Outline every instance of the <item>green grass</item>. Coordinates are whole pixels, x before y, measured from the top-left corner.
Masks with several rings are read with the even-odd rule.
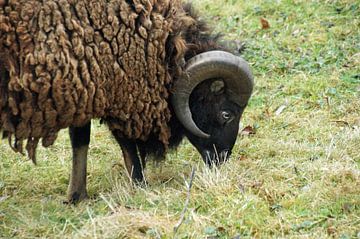
[[[360,3],[354,0],[292,1],[197,0],[195,4],[205,18],[229,39],[242,41],[247,45],[243,55],[250,63],[256,78],[255,92],[244,115],[242,126],[251,125],[257,130],[255,135],[239,135],[231,161],[219,169],[210,170],[202,163],[199,155],[187,141],[177,151],[169,154],[167,160],[160,167],[150,164],[147,170],[148,186],[144,188],[135,187],[130,183],[122,162],[120,150],[106,129],[97,123],[93,125],[89,161],[88,188],[91,199],[76,206],[64,205],[70,167],[70,146],[66,131],[62,131],[55,145],[47,149],[40,148],[38,154],[38,165],[34,166],[24,157],[11,151],[4,140],[0,145],[0,237],[33,238],[170,238],[174,236],[173,229],[180,218],[187,196],[186,186],[192,167],[197,167],[188,207],[183,223],[176,234],[176,238],[276,238],[360,238],[360,18]],[[270,28],[262,31],[260,21],[261,16],[269,21]],[[276,113],[281,106],[286,106],[280,113]]]

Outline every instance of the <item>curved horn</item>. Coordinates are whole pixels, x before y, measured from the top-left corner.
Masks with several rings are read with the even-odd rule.
[[[188,61],[185,69],[182,75],[174,84],[174,92],[172,96],[172,102],[174,109],[176,115],[185,128],[194,134],[200,137],[206,138],[211,137],[198,128],[193,120],[189,105],[189,101],[190,95],[196,86],[207,79],[220,78],[224,81],[226,89],[226,93],[232,101],[242,107],[246,106],[252,92],[254,84],[253,77],[248,63],[242,58],[227,52],[221,51],[209,51],[195,56]]]

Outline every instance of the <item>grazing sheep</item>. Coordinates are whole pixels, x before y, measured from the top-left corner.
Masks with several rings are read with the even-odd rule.
[[[123,151],[126,167],[134,179],[142,182],[146,156],[150,154],[163,159],[168,148],[177,146],[185,135],[198,150],[206,163],[210,165],[224,161],[229,157],[237,135],[239,120],[252,92],[253,80],[249,67],[243,59],[226,52],[218,43],[218,36],[212,36],[204,23],[196,15],[189,4],[184,4],[179,0],[102,0],[0,0],[0,127],[8,138],[11,146],[16,152],[23,152],[23,142],[26,141],[26,149],[30,158],[35,162],[36,149],[40,139],[44,148],[52,145],[61,129],[70,127],[70,136],[73,149],[73,166],[69,190],[69,201],[74,202],[86,198],[86,163],[90,134],[90,120],[98,118],[107,124]]]

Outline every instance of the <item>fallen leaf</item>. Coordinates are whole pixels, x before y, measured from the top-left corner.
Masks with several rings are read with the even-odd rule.
[[[240,133],[242,135],[252,135],[256,133],[255,130],[252,126],[249,125],[245,127]]]
[[[247,157],[243,155],[240,155],[239,159],[240,161],[244,161],[247,160]]]
[[[270,28],[270,24],[269,24],[268,20],[264,19],[266,18],[261,17],[260,20],[260,24],[261,22],[262,29],[269,29]]]
[[[330,235],[334,235],[336,233],[336,229],[333,227],[331,226],[327,228],[327,233]]]

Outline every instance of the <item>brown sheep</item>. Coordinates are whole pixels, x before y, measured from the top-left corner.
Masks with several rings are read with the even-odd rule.
[[[188,63],[190,59],[197,56],[197,61],[215,58],[219,69],[216,74],[207,76],[207,80],[224,77],[234,79],[230,80],[224,79],[217,89],[209,91],[221,96],[226,91],[226,97],[239,107],[234,112],[237,125],[252,90],[252,77],[247,65],[242,59],[225,52],[212,53],[200,56],[200,53],[216,50],[224,50],[217,42],[217,37],[211,37],[205,25],[193,14],[189,5],[185,5],[179,0],[40,0],[0,0],[0,127],[8,137],[11,147],[17,152],[23,152],[23,142],[26,141],[26,149],[30,158],[35,162],[36,148],[41,138],[44,148],[52,145],[61,129],[70,127],[70,134],[72,141],[74,162],[80,161],[82,166],[75,163],[71,180],[69,200],[74,201],[86,197],[86,160],[90,119],[101,118],[108,126],[121,146],[128,169],[135,179],[142,180],[142,169],[145,165],[145,156],[150,153],[162,155],[168,146],[177,146],[184,134],[201,151],[197,138],[212,138],[203,128],[192,119],[190,107],[188,102],[191,92],[206,79],[199,80],[190,86],[177,79],[187,78],[191,69]],[[221,70],[227,64],[236,69],[229,74]],[[226,150],[230,151],[235,141],[233,135]],[[80,134],[85,137],[83,144],[77,142]],[[137,149],[143,160],[141,166],[137,157]],[[184,87],[191,91],[182,96],[182,91]],[[223,61],[217,58],[231,59]],[[231,129],[237,132],[237,127]]]

